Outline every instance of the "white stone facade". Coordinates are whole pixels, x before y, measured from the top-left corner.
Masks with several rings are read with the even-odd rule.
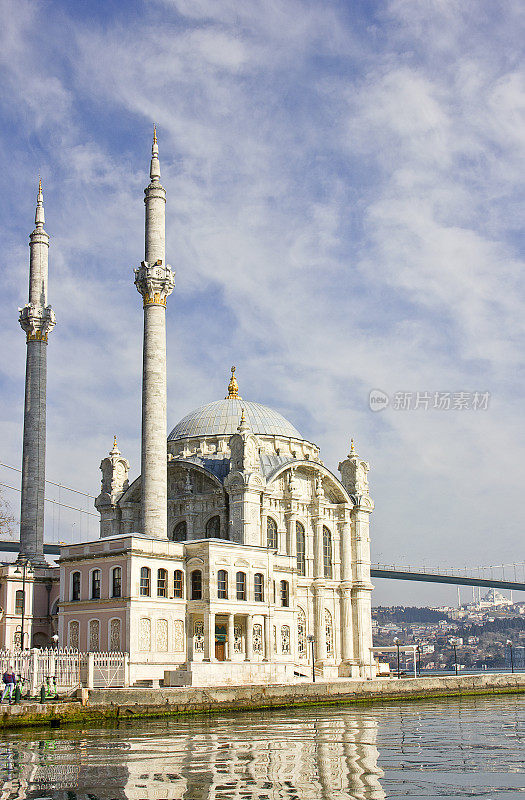
[[[163,679],[168,671],[171,684],[287,681],[311,674],[310,634],[314,637],[316,672],[326,677],[369,675],[371,632],[368,516],[373,508],[366,479],[369,466],[352,451],[340,467],[346,486],[319,461],[319,448],[306,441],[269,433],[254,434],[246,417],[235,434],[222,433],[178,438],[176,426],[167,445],[168,498],[167,502],[168,540],[146,537],[141,532],[141,478],[127,486],[128,463],[115,446],[102,464],[103,490],[96,503],[101,515],[101,541],[64,547],[61,554],[60,635],[62,645],[91,649],[93,620],[98,620],[99,650],[117,649],[110,635],[118,626],[120,648],[131,654],[132,680]],[[231,397],[217,403],[225,408],[237,399]]]
[[[312,639],[316,671],[326,677],[370,677],[371,633],[369,517],[373,507],[368,488],[368,465],[353,450],[340,465],[340,480],[321,463],[318,447],[303,438],[290,422],[266,406],[241,400],[233,366],[226,399],[207,404],[181,420],[166,440],[166,385],[165,318],[166,299],[173,288],[173,275],[164,262],[165,190],[161,187],[156,137],[146,198],[146,256],[134,280],[144,300],[143,409],[142,418],[142,475],[129,485],[129,464],[116,445],[102,462],[102,488],[95,504],[101,515],[100,541],[61,548],[60,645],[91,649],[121,649],[130,653],[132,681],[166,679],[171,685],[289,681],[312,674]]]

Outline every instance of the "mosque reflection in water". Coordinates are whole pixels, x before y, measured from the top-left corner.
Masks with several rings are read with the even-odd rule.
[[[385,797],[379,780],[383,774],[378,766],[377,721],[367,716],[340,711],[327,717],[273,714],[262,719],[251,715],[233,720],[225,718],[166,724],[158,723],[139,729],[131,726],[114,729],[57,732],[56,738],[22,739],[14,737],[3,745],[0,800],[49,798],[55,800],[214,800],[234,798],[265,800],[320,800],[380,799]]]

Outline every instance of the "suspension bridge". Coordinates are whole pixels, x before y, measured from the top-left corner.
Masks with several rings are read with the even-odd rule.
[[[525,562],[471,567],[466,566],[460,570],[446,566],[432,568],[401,565],[371,564],[371,578],[457,585],[462,586],[493,588],[525,592]],[[44,554],[52,556],[60,555],[60,544],[72,543],[58,541],[58,537],[62,532],[60,513],[62,508],[67,515],[79,513],[79,524],[76,532],[82,540],[82,519],[85,518],[84,531],[89,534],[89,521],[96,521],[96,534],[87,538],[96,538],[98,534],[98,523],[99,515],[93,511],[62,502],[61,493],[70,492],[85,499],[91,508],[95,496],[46,479],[45,483],[58,489],[58,499],[44,498],[52,508],[53,515],[51,528],[56,535],[57,541],[44,543]],[[19,543],[15,540],[0,541],[0,552],[18,552]],[[19,493],[20,488],[0,482],[0,486]],[[19,469],[0,462],[0,467],[21,473]],[[72,535],[77,522],[71,523],[69,515],[69,524]],[[55,513],[58,509],[58,523],[56,524]]]

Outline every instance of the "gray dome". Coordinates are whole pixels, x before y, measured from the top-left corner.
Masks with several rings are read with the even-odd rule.
[[[277,435],[299,439],[303,438],[293,425],[277,412],[259,403],[243,401],[236,397],[229,398],[209,403],[195,410],[182,419],[169,434],[168,441],[192,437],[220,435],[230,435],[237,432],[240,421],[242,409],[253,434],[270,435]]]

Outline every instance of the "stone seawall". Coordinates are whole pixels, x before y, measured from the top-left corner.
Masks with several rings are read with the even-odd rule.
[[[370,681],[344,680],[311,684],[201,688],[191,687],[156,689],[107,689],[81,690],[82,702],[70,702],[41,704],[25,703],[16,706],[0,705],[2,727],[17,727],[37,725],[58,726],[68,723],[98,723],[163,717],[180,714],[246,711],[316,704],[360,703],[420,700],[436,698],[525,692],[525,674],[476,675],[374,680]]]

